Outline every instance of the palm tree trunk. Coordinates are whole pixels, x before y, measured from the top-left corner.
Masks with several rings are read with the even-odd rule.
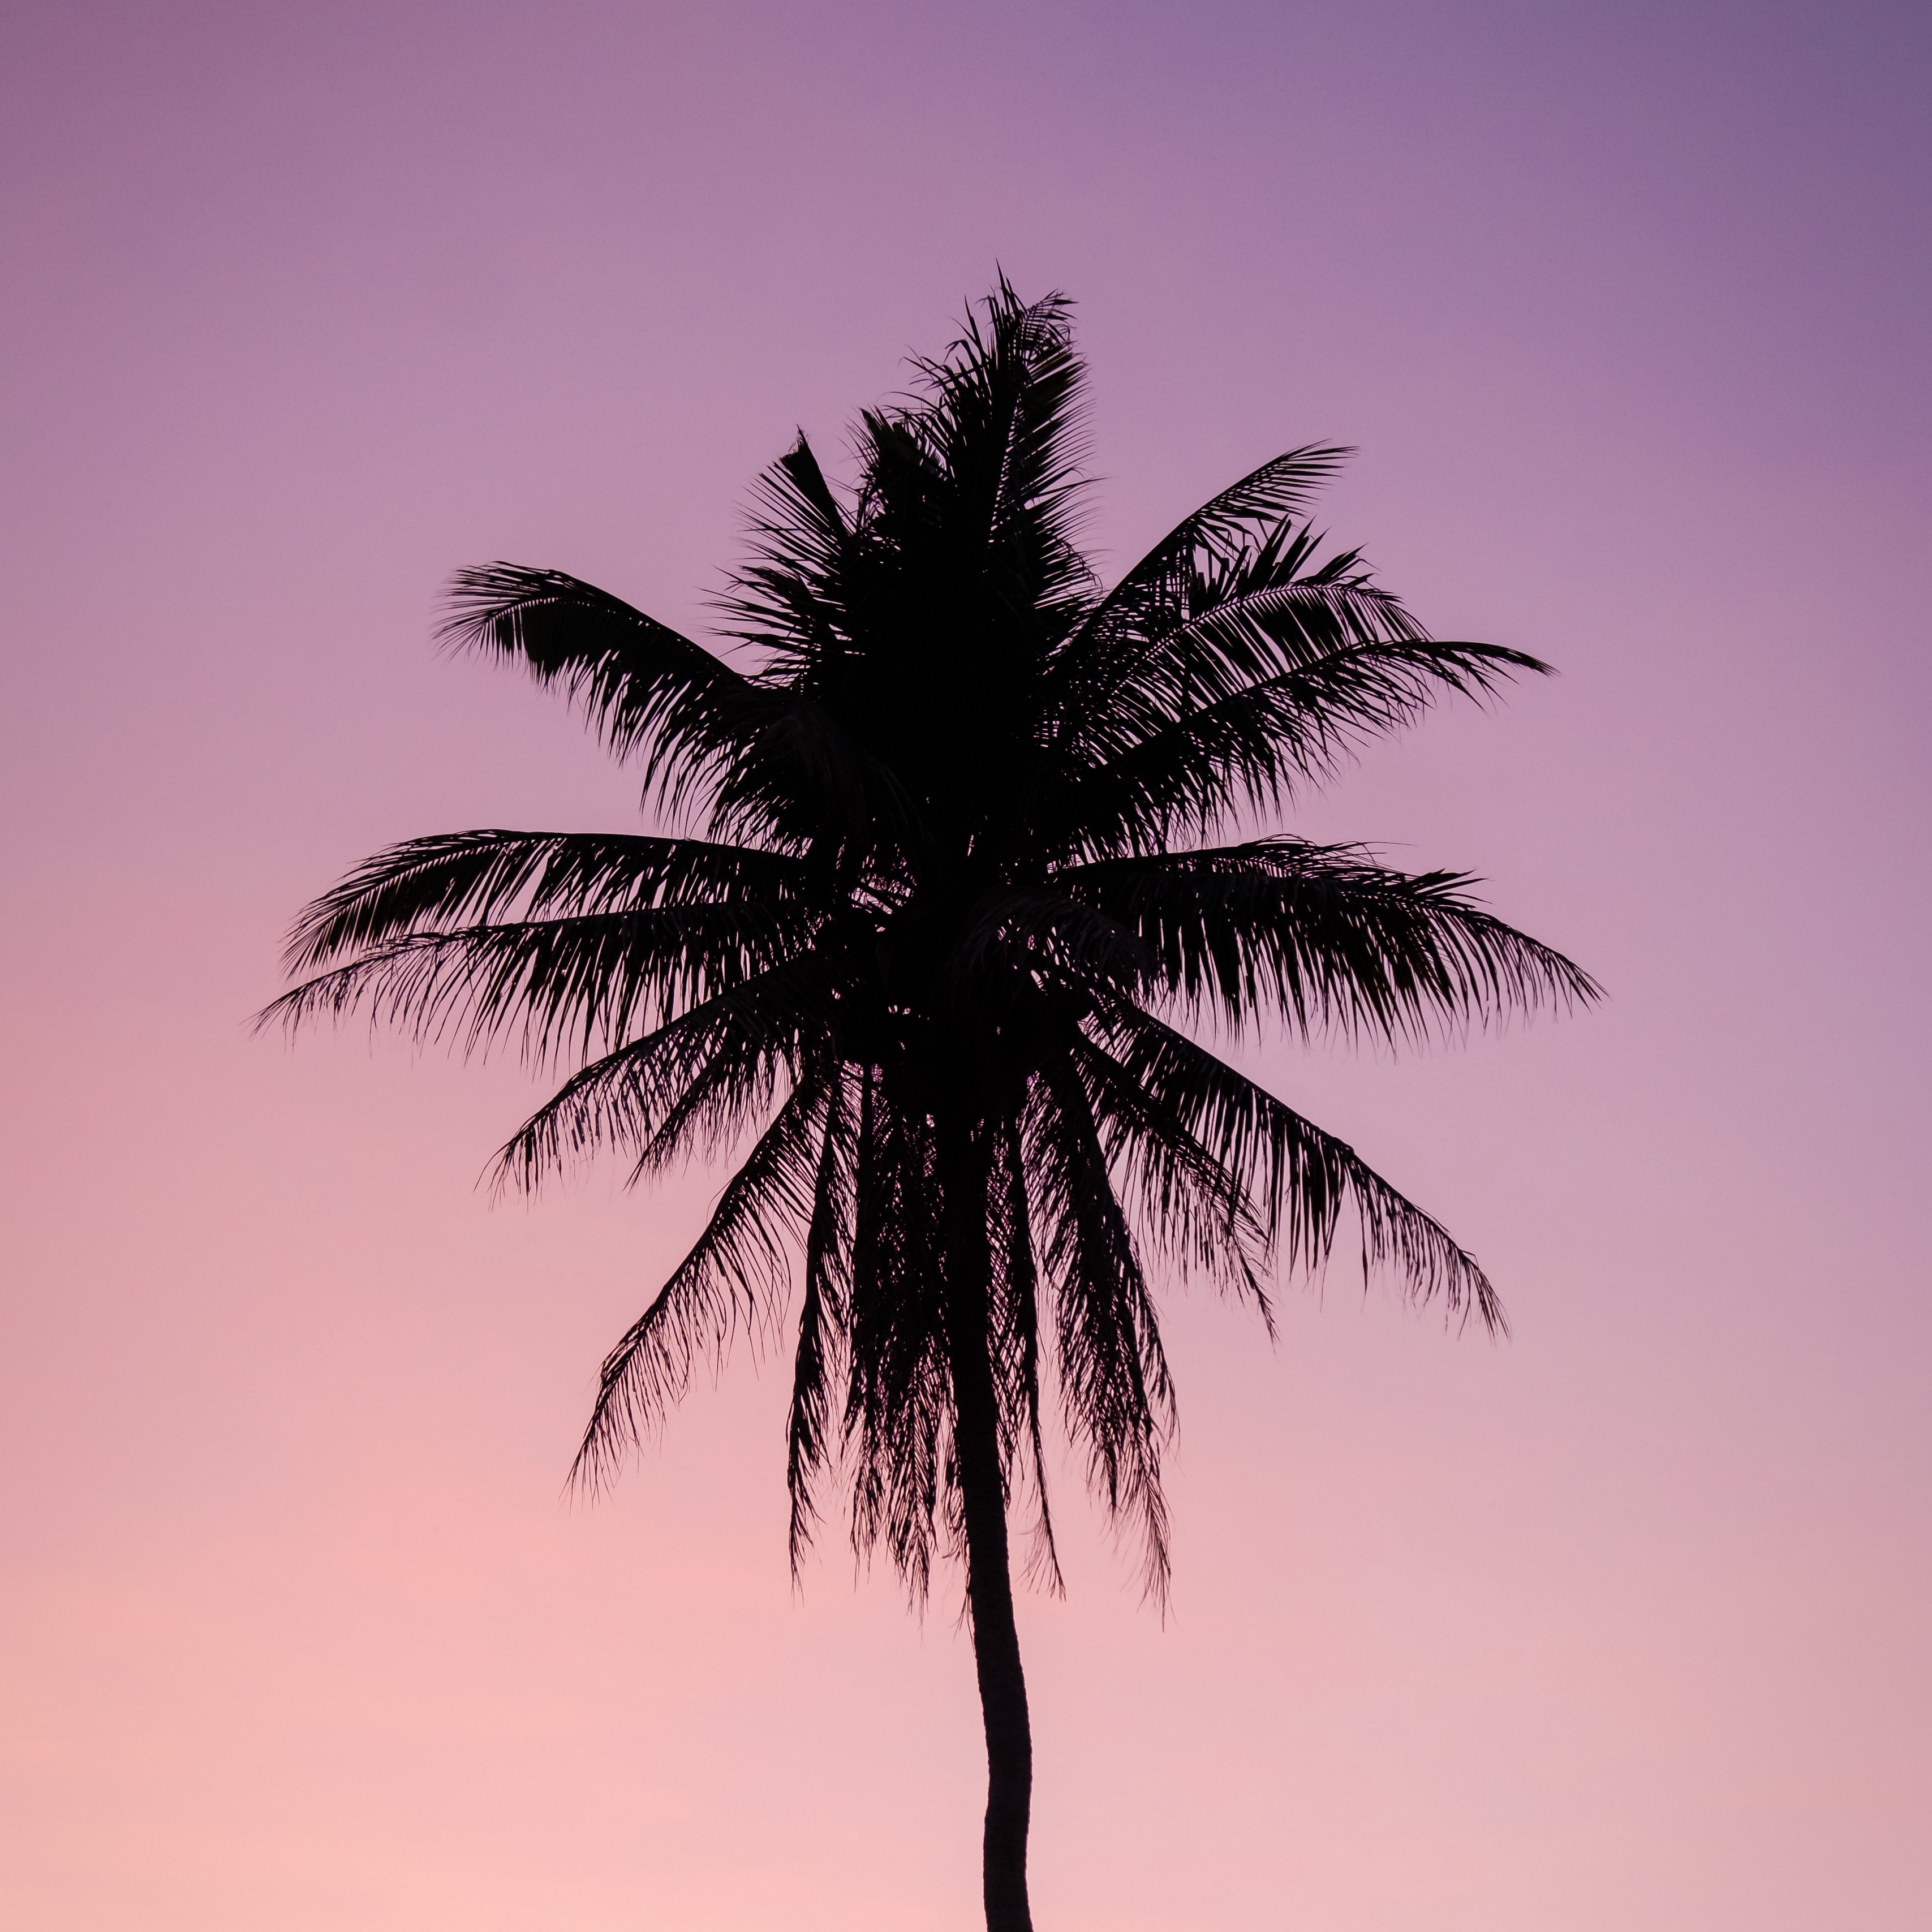
[[[988,1932],[1032,1932],[1025,1872],[1032,1775],[1032,1748],[1026,1693],[1015,1618],[995,1424],[968,1420],[962,1401],[956,1441],[965,1511],[968,1561],[968,1596],[988,1762],[988,1790],[982,1852],[983,1891]]]
[[[954,1445],[962,1498],[967,1544],[968,1600],[988,1762],[988,1789],[982,1849],[983,1898],[988,1932],[1032,1932],[1025,1869],[1033,1774],[1030,1726],[1014,1612],[996,1395],[989,1354],[986,1162],[967,1134],[961,1134],[948,1166],[948,1327],[955,1404]]]

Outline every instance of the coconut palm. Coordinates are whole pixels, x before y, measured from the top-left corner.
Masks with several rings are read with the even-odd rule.
[[[1024,304],[1004,280],[944,358],[917,362],[912,399],[860,418],[852,484],[830,480],[802,436],[759,483],[749,561],[725,598],[722,656],[569,575],[499,563],[458,576],[445,634],[568,693],[613,754],[637,763],[652,835],[479,830],[406,842],[372,858],[302,915],[289,961],[305,979],[268,1010],[296,1024],[359,1006],[413,1034],[476,1048],[508,1040],[568,1077],[502,1149],[501,1174],[524,1186],[595,1150],[616,1149],[642,1178],[688,1160],[740,1156],[697,1242],[605,1360],[576,1472],[600,1480],[741,1331],[769,1334],[796,1309],[788,1470],[794,1567],[842,1480],[858,1552],[884,1548],[920,1600],[939,1560],[961,1559],[989,1758],[983,1888],[992,1932],[1024,1928],[1032,1744],[1014,1612],[1010,1526],[1030,1520],[1030,1574],[1058,1587],[1046,1475],[1048,1390],[1106,1516],[1130,1532],[1156,1599],[1168,1579],[1161,1459],[1174,1415],[1154,1289],[1186,1276],[1214,1282],[1270,1324],[1268,1283],[1282,1268],[1318,1267],[1345,1227],[1411,1295],[1501,1325],[1492,1285],[1470,1253],[1354,1154],[1211,1049],[1267,1028],[1396,1040],[1594,994],[1585,974],[1477,904],[1465,874],[1393,871],[1368,852],[1266,829],[1363,741],[1403,727],[1445,693],[1483,696],[1537,660],[1490,644],[1432,640],[1351,551],[1324,556],[1306,509],[1344,452],[1306,446],[1271,460],[1206,504],[1104,591],[1079,550],[1081,373],[1063,298]]]

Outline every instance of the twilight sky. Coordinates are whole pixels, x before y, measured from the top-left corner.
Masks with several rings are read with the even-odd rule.
[[[250,1036],[300,903],[404,835],[481,824],[626,826],[634,789],[554,701],[427,640],[454,567],[502,555],[598,581],[690,628],[737,552],[746,485],[803,424],[824,448],[1004,266],[1025,292],[1060,286],[1090,358],[1102,568],[1114,571],[1214,488],[1293,443],[1360,446],[1324,520],[1445,633],[1528,647],[1561,676],[1367,758],[1294,821],[1482,874],[1498,908],[1607,984],[1604,1008],[1400,1060],[1280,1046],[1279,1088],[1443,1216],[1498,1280],[1516,1328],[1500,1346],[1367,1296],[1339,1259],[1323,1292],[1286,1295],[1273,1352],[1234,1312],[1173,1302],[1178,1589],[1165,1629],[1064,1477],[1070,1593],[1022,1606],[1036,1717],[1035,1902],[1054,1932],[1916,1932],[1932,1914],[1932,1301],[1926,1259],[1929,86],[1932,26],[1906,5],[76,4],[8,8],[0,64],[6,1346],[0,1361],[0,1918],[23,1932],[967,1932],[984,1774],[955,1594],[910,1618],[835,1538],[795,1597],[787,1577],[781,1387],[742,1357],[594,1506],[561,1494],[602,1350],[680,1251],[713,1181],[627,1196],[607,1171],[531,1207],[476,1185],[534,1090],[514,1066],[458,1066],[357,1030],[298,1046]]]

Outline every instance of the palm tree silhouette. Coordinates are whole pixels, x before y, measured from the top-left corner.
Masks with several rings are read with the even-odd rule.
[[[1208,1279],[1269,1318],[1270,1268],[1320,1264],[1346,1217],[1412,1294],[1501,1327],[1500,1306],[1475,1259],[1355,1154],[1199,1043],[1272,1025],[1394,1040],[1596,994],[1586,974],[1473,903],[1466,874],[1394,872],[1366,850],[1252,832],[1367,738],[1405,726],[1444,692],[1482,696],[1538,660],[1493,645],[1432,640],[1350,552],[1322,559],[1305,506],[1345,452],[1308,446],[1270,461],[1198,510],[1103,594],[1078,547],[1081,369],[1063,297],[1024,304],[1004,279],[943,358],[916,362],[916,394],[860,418],[853,488],[829,482],[802,436],[759,484],[752,557],[724,603],[739,668],[603,592],[560,573],[496,564],[459,575],[445,633],[564,689],[616,756],[637,759],[657,823],[701,836],[548,834],[488,830],[409,841],[374,856],[301,916],[288,960],[306,978],[264,1012],[296,1024],[361,1006],[418,1036],[522,1049],[573,1072],[501,1150],[500,1173],[530,1186],[575,1156],[614,1148],[644,1176],[748,1148],[694,1246],[608,1357],[574,1470],[593,1483],[682,1395],[696,1362],[784,1318],[802,1257],[788,1452],[792,1562],[802,1558],[830,1478],[848,1481],[856,1549],[884,1548],[922,1600],[937,1557],[962,1558],[990,1769],[982,1868],[989,1932],[1026,1928],[1031,1740],[1013,1606],[1009,1516],[1031,1516],[1030,1574],[1058,1587],[1042,1436],[1046,1385],[1107,1515],[1136,1540],[1155,1598],[1168,1577],[1160,1462],[1174,1409],[1151,1285],[1162,1274]]]

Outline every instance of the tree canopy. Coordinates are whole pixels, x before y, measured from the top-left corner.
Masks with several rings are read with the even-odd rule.
[[[302,916],[288,957],[301,982],[268,1011],[296,1023],[360,1006],[411,1034],[472,1049],[506,1042],[568,1076],[502,1149],[501,1174],[527,1186],[580,1156],[615,1150],[643,1179],[688,1160],[733,1163],[709,1224],[606,1360],[577,1468],[597,1480],[740,1335],[796,1322],[788,1458],[795,1564],[842,1471],[857,1548],[884,1550],[921,1597],[941,1555],[964,1554],[982,1670],[987,1618],[1011,1625],[1006,1518],[1022,1492],[1030,1498],[1036,1572],[1058,1580],[1044,1447],[1054,1404],[1106,1512],[1136,1538],[1155,1597],[1169,1570],[1160,1464],[1174,1411],[1156,1294],[1164,1277],[1209,1281],[1271,1323],[1268,1288],[1282,1268],[1318,1268],[1346,1227],[1409,1294],[1501,1326],[1490,1280],[1437,1220],[1224,1055],[1267,1031],[1402,1041],[1594,996],[1583,970],[1486,910],[1465,874],[1400,872],[1361,847],[1312,842],[1277,828],[1299,794],[1447,695],[1481,698],[1544,664],[1517,650],[1432,638],[1352,550],[1327,549],[1308,511],[1346,452],[1311,445],[1268,461],[1188,517],[1108,588],[1082,554],[1082,376],[1064,298],[1024,304],[1004,281],[945,356],[915,364],[916,394],[859,418],[849,484],[829,477],[803,435],[758,483],[749,560],[732,581],[716,652],[572,576],[499,562],[458,577],[444,634],[452,646],[511,662],[569,696],[611,754],[634,765],[653,831],[608,836],[485,830],[407,841],[372,858]]]

